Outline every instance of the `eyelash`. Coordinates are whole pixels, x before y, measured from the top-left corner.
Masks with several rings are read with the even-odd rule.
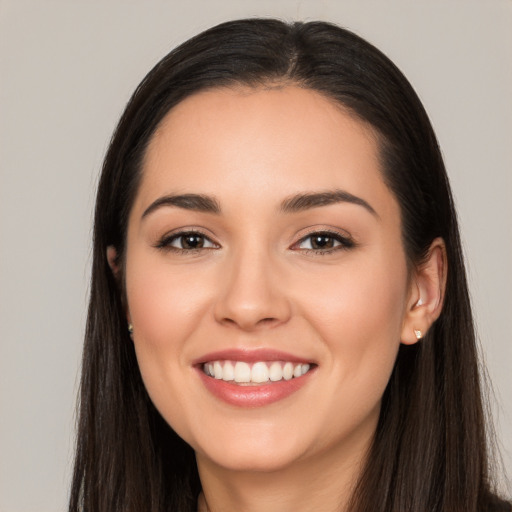
[[[196,253],[202,250],[207,250],[220,247],[216,243],[212,241],[209,237],[202,232],[197,230],[185,230],[187,231],[182,231],[169,235],[164,236],[156,245],[155,247],[162,250],[174,252],[179,253]],[[188,236],[194,236],[201,237],[205,240],[209,241],[214,247],[204,247],[188,249],[183,248],[175,247],[170,244],[177,240],[182,239]]]
[[[350,236],[342,235],[338,232],[327,230],[321,230],[319,231],[312,231],[303,237],[292,246],[295,247],[314,237],[323,237],[333,239],[334,243],[338,241],[339,245],[326,249],[302,249],[302,251],[309,254],[326,255],[342,250],[348,250],[354,248],[356,245],[354,241]]]
[[[197,230],[187,230],[164,236],[154,247],[165,251],[169,251],[184,254],[197,253],[203,250],[207,250],[219,248],[219,245],[214,242],[206,235],[202,232]],[[308,254],[325,255],[342,250],[348,250],[356,246],[354,240],[348,236],[344,236],[337,232],[325,230],[311,232],[292,245],[292,249],[302,244],[313,237],[323,237],[332,239],[334,243],[338,242],[340,244],[327,249],[302,249],[301,251]],[[209,242],[213,246],[209,247],[192,248],[190,249],[175,247],[171,245],[174,242],[188,236],[196,236],[201,237]]]

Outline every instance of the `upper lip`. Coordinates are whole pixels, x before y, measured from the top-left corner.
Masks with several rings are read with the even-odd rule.
[[[315,363],[311,359],[286,352],[268,348],[247,349],[243,348],[232,348],[208,353],[194,360],[191,364],[197,365],[212,361],[219,361],[226,360],[250,362],[267,361],[282,361],[300,363]]]

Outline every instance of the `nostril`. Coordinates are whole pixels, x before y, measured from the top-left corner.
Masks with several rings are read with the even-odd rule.
[[[253,326],[256,328],[261,327],[271,327],[276,324],[279,323],[279,319],[274,317],[265,317],[256,322],[257,323]]]
[[[258,320],[251,319],[245,318],[234,318],[226,317],[222,319],[222,323],[228,326],[237,326],[242,328],[251,330],[256,329],[259,327],[270,327],[274,324],[279,323],[279,319],[274,317],[265,317]]]

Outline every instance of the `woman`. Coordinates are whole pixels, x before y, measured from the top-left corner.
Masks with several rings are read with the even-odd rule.
[[[426,113],[407,80],[384,55],[354,34],[326,23],[295,23],[254,19],[224,23],[193,38],[169,54],[146,76],[127,106],[107,153],[97,195],[92,286],[84,355],[76,461],[70,511],[251,511],[255,510],[450,511],[510,510],[493,494],[473,327],[455,212],[441,155]]]

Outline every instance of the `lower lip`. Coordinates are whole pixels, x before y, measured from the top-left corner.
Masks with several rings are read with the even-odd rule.
[[[314,368],[301,377],[258,385],[238,385],[231,382],[207,376],[202,370],[198,368],[199,375],[207,389],[215,396],[228,404],[240,407],[253,408],[265,406],[281,400],[289,396],[304,386],[308,382],[310,375],[314,372]]]

